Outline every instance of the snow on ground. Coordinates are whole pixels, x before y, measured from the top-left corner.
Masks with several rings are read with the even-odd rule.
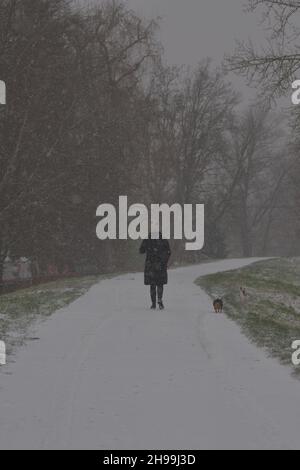
[[[149,304],[148,291],[143,285],[143,274],[125,275],[112,280],[103,281],[66,309],[60,311],[38,327],[37,335],[40,339],[21,349],[15,364],[4,367],[0,376],[0,449],[264,449],[299,449],[300,397],[300,383],[289,376],[289,370],[267,357],[244,337],[237,326],[226,317],[213,314],[210,299],[193,282],[199,276],[244,266],[256,260],[232,260],[179,269],[170,272],[170,283],[166,291],[167,311],[154,313],[146,308]]]

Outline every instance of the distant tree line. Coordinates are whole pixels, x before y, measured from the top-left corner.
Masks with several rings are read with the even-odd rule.
[[[246,78],[249,84],[258,88],[265,102],[274,103],[278,97],[286,96],[291,97],[293,92],[292,87],[293,82],[300,79],[300,22],[300,2],[296,0],[246,0],[249,12],[255,12],[261,15],[262,23],[266,28],[265,45],[262,47],[250,41],[237,43],[236,52],[227,59],[227,66],[228,70],[234,71]],[[263,246],[270,244],[277,248],[280,254],[300,255],[300,191],[299,187],[300,169],[299,153],[300,149],[300,106],[293,106],[284,117],[286,130],[285,147],[282,163],[273,157],[273,164],[282,167],[278,182],[273,199],[276,207],[267,223],[268,236]]]
[[[293,216],[282,209],[286,204],[290,207],[291,184],[286,190],[286,183],[291,177],[289,157],[286,153],[286,139],[278,117],[265,105],[257,104],[241,110],[238,96],[226,77],[212,67],[209,60],[200,60],[196,70],[169,66],[164,63],[162,47],[157,38],[158,23],[140,18],[127,8],[124,2],[109,1],[83,7],[66,0],[0,0],[0,70],[7,87],[7,105],[0,108],[0,269],[7,255],[32,259],[42,267],[50,264],[86,272],[100,272],[134,269],[139,266],[136,242],[100,242],[96,237],[96,209],[101,202],[117,204],[120,195],[127,195],[133,203],[206,203],[206,244],[204,252],[192,255],[185,252],[181,243],[174,243],[174,262],[199,261],[199,256],[254,255],[286,254],[295,248],[295,227],[285,218]],[[291,242],[282,244],[282,228],[288,222],[291,230],[285,234]]]

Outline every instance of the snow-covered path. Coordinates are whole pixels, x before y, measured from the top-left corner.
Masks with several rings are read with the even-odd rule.
[[[237,326],[225,317],[212,314],[211,301],[193,282],[200,275],[241,267],[253,261],[233,260],[170,271],[170,283],[166,291],[167,311],[153,312],[142,307],[148,303],[148,290],[144,288],[142,274],[125,275],[112,280],[103,281],[70,306],[54,315],[38,329],[39,341],[29,344],[19,352],[16,363],[5,367],[0,376],[0,449],[245,449],[300,449],[300,384],[290,377],[288,368],[282,367],[248,342]]]

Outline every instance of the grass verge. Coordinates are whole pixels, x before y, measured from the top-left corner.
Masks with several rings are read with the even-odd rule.
[[[293,373],[300,379],[300,368],[294,368],[291,361],[292,353],[291,345],[294,340],[300,340],[300,258],[291,258],[289,259],[279,259],[260,262],[242,269],[208,276],[199,279],[195,282],[200,286],[213,298],[223,297],[225,306],[225,312],[228,316],[239,324],[244,334],[257,345],[266,349],[271,356],[278,358],[280,362],[293,368]],[[241,286],[246,288],[248,294],[247,303],[241,303],[239,290]]]
[[[87,292],[92,286],[100,281],[102,277],[99,276],[95,277],[75,278],[56,281],[0,296],[0,339],[6,343],[8,361],[10,360],[17,348],[22,345],[27,341],[35,341],[37,338],[32,337],[33,328],[37,321],[42,321],[51,315],[56,311],[69,305]]]

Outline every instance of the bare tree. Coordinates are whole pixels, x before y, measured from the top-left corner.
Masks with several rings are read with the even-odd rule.
[[[268,109],[255,106],[247,110],[245,114],[233,123],[230,134],[232,153],[225,167],[228,176],[229,186],[232,190],[231,199],[229,206],[230,218],[237,230],[238,237],[241,243],[243,255],[247,257],[253,255],[255,251],[260,254],[268,248],[269,239],[275,211],[280,203],[280,199],[288,171],[289,165],[280,143],[280,127],[276,118],[272,118]],[[273,150],[277,144],[277,151]]]
[[[235,53],[227,59],[228,68],[243,75],[252,83],[254,82],[262,86],[263,92],[272,98],[276,97],[290,89],[293,80],[300,68],[299,38],[300,36],[299,19],[300,15],[300,5],[299,1],[293,0],[248,0],[249,11],[253,11],[258,9],[262,9],[262,21],[268,25],[268,31],[265,45],[259,49],[253,45],[252,41],[238,43]]]
[[[210,70],[210,61],[204,61],[193,75],[185,80],[183,91],[176,97],[178,105],[178,150],[173,159],[173,163],[176,174],[176,196],[178,201],[182,203],[193,203],[200,195],[207,175],[213,167],[215,160],[222,150],[221,138],[226,127],[226,122],[237,101],[236,95],[223,79],[221,74]]]

